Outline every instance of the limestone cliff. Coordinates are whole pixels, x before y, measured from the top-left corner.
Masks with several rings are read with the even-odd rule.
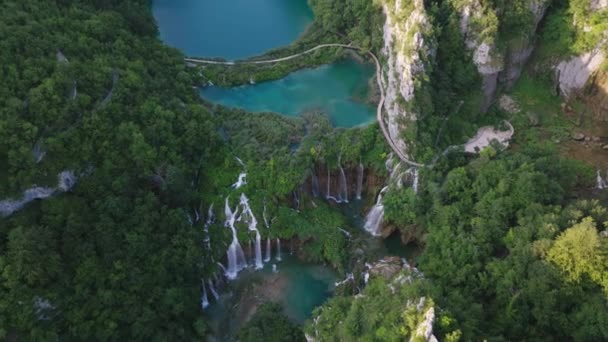
[[[605,66],[608,62],[608,26],[605,22],[597,20],[594,16],[606,15],[608,10],[608,0],[588,0],[586,7],[579,12],[574,12],[572,25],[578,36],[591,35],[591,40],[596,42],[593,47],[577,55],[564,58],[555,65],[555,71],[558,91],[565,100],[571,100],[575,98],[579,98],[588,105],[596,119],[608,121],[608,77]]]
[[[507,88],[512,87],[532,53],[534,48],[534,37],[540,22],[544,16],[549,5],[550,0],[527,0],[527,6],[530,13],[530,20],[527,27],[522,29],[520,33],[510,38],[509,42],[501,42],[507,47],[499,50],[499,26],[507,24],[503,21],[509,20],[502,17],[506,8],[499,9],[494,7],[491,2],[484,0],[470,0],[458,1],[454,0],[453,4],[460,17],[460,29],[465,38],[467,48],[472,52],[474,61],[483,80],[482,88],[484,97],[482,109],[486,110],[494,99],[499,82]]]
[[[386,95],[384,106],[387,114],[387,124],[390,136],[400,150],[407,154],[408,148],[405,137],[408,129],[413,129],[413,125],[417,118],[419,111],[415,103],[415,92],[419,90],[426,77],[427,64],[434,52],[430,32],[432,28],[422,0],[377,0],[382,7],[385,16],[384,33],[384,46],[381,52],[385,58],[385,64],[382,82],[384,86]]]
[[[598,46],[592,50],[581,55],[572,57],[562,61],[556,66],[557,78],[559,84],[560,94],[567,99],[575,95],[583,89],[592,75],[598,71],[605,59],[605,54],[603,50],[600,46]]]

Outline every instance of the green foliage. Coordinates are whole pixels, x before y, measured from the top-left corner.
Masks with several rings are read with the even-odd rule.
[[[559,159],[550,151],[529,147],[524,153],[503,153],[490,158],[480,158],[463,167],[458,167],[441,176],[439,170],[425,175],[422,195],[428,207],[423,210],[424,216],[415,219],[426,228],[426,247],[420,259],[420,268],[433,283],[434,288],[441,293],[439,305],[453,314],[460,324],[464,340],[473,337],[515,339],[554,336],[574,336],[575,332],[566,322],[586,311],[586,304],[580,301],[580,296],[592,296],[598,294],[597,289],[574,286],[545,260],[550,250],[553,240],[557,238],[559,231],[583,219],[589,212],[602,221],[606,211],[596,203],[580,202],[573,206],[561,207],[565,202],[565,196],[578,186],[586,186],[592,183],[591,170],[581,171],[578,163]],[[572,310],[563,309],[569,305]]]
[[[392,341],[405,340],[413,337],[419,324],[424,320],[424,314],[435,305],[431,299],[420,299],[429,295],[428,291],[429,287],[427,281],[416,276],[409,271],[402,271],[390,280],[380,277],[373,277],[363,290],[360,296],[338,297],[333,298],[315,311],[313,321],[305,326],[305,331],[316,339],[322,341]],[[449,328],[450,322],[443,325],[451,333],[455,332]],[[445,320],[451,321],[446,315]]]
[[[260,306],[252,318],[238,333],[239,341],[247,342],[268,341],[274,342],[283,341],[287,342],[298,341],[305,341],[304,335],[302,331],[298,326],[294,324],[283,314],[281,305],[274,303],[267,303]]]
[[[560,271],[564,273],[567,280],[578,283],[585,277],[600,284],[608,279],[608,262],[606,253],[608,252],[608,245],[605,240],[600,237],[592,218],[584,218],[582,222],[569,228],[557,237],[554,244],[547,253],[547,259],[556,264]],[[608,286],[606,290],[608,294]]]

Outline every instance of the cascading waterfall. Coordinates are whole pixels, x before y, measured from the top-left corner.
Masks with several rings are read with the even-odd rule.
[[[201,279],[202,287],[203,291],[202,289],[201,306],[201,307],[203,310],[207,308],[209,305],[209,303],[206,289],[204,280]]]
[[[205,236],[204,241],[208,250],[211,250],[210,237],[209,233],[209,229],[214,220],[213,205],[214,204],[211,204],[208,210],[207,217],[204,227]]]
[[[270,261],[271,259],[271,242],[270,238],[267,239],[266,248],[266,256],[264,260],[266,263]]]
[[[409,176],[411,179],[412,184],[412,188],[416,194],[417,192],[418,194],[419,180],[419,172],[418,168],[414,167],[412,167],[405,172],[405,175]],[[401,180],[402,176],[401,175],[397,178],[399,178],[399,184],[401,184]]]
[[[418,194],[419,180],[419,172],[418,168],[414,168],[413,175],[413,182],[412,187],[414,191],[414,193]]]
[[[602,190],[608,187],[607,183],[606,182],[601,176],[600,170],[598,168],[597,172],[596,183],[596,188],[600,190]]]
[[[243,194],[241,194],[240,203],[243,209],[243,217],[248,226],[249,231],[253,231],[256,235],[255,248],[255,268],[259,269],[263,268],[262,254],[261,247],[261,237],[259,232],[257,228],[257,221],[250,207],[248,198]]]
[[[339,201],[341,202],[348,203],[348,189],[347,182],[344,170],[341,165],[339,166],[340,170],[339,189]]]
[[[384,214],[384,206],[382,203],[382,194],[388,190],[388,185],[382,189],[378,195],[376,203],[367,215],[366,220],[364,226],[365,230],[375,236],[380,236],[380,229],[382,222]]]
[[[333,197],[330,194],[331,176],[329,167],[328,165],[327,172],[328,175],[327,180],[327,184],[326,199],[330,199]]]
[[[219,298],[219,296],[216,290],[215,289],[214,285],[211,279],[209,279],[208,282],[210,291],[215,299],[217,301]]]
[[[362,192],[363,179],[364,171],[364,167],[362,163],[360,162],[357,169],[357,179],[356,198],[357,200],[361,200],[362,198],[361,194]]]
[[[277,238],[277,253],[276,257],[275,257],[277,261],[281,261],[282,260],[281,253],[281,243],[280,239]]]
[[[240,173],[237,180],[232,186],[232,188],[237,189],[238,189],[244,185],[248,184],[247,183],[246,180],[247,174],[245,173]]]
[[[194,222],[197,223],[198,223],[200,219],[200,215],[198,209],[194,209],[195,217]]]
[[[244,254],[241,246],[238,240],[237,232],[234,226],[237,213],[238,215],[238,206],[233,213],[229,206],[228,196],[225,201],[225,211],[226,219],[225,226],[230,228],[233,235],[233,239],[227,251],[228,265],[226,272],[226,277],[231,280],[235,279],[240,271],[246,267],[246,262]]]
[[[300,197],[299,190],[294,190],[293,193],[294,201],[296,205],[296,210],[299,210],[300,208]]]
[[[319,195],[319,180],[315,173],[313,173],[312,178],[312,193],[314,197],[318,197]]]

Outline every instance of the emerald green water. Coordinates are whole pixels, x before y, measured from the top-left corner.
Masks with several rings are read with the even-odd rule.
[[[186,55],[204,57],[220,57],[231,60],[244,58],[261,54],[268,50],[289,44],[302,34],[313,19],[313,14],[306,0],[152,0],[153,13],[159,27],[161,39],[170,45],[183,51]]]
[[[326,266],[305,263],[292,256],[284,253],[282,262],[273,260],[265,265],[264,269],[255,271],[250,269],[241,272],[236,280],[229,283],[227,288],[223,289],[219,301],[212,303],[208,310],[213,321],[212,326],[218,336],[227,339],[241,327],[251,316],[257,306],[264,302],[273,301],[282,305],[287,316],[296,323],[302,323],[310,317],[314,308],[324,303],[333,293],[336,280],[336,273]],[[277,265],[278,272],[274,273],[271,268],[273,263]]]
[[[274,112],[289,116],[296,116],[307,111],[320,111],[328,115],[333,125],[337,127],[352,127],[367,124],[375,119],[375,107],[366,102],[369,90],[369,81],[375,72],[372,65],[358,63],[351,60],[346,60],[329,65],[325,65],[317,68],[297,71],[279,80],[231,88],[224,88],[213,86],[201,88],[200,93],[203,98],[209,101],[230,107],[235,107],[254,112]]]

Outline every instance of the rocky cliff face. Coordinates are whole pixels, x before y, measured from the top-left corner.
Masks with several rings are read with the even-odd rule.
[[[557,78],[561,95],[566,98],[570,98],[578,93],[584,88],[591,76],[593,74],[598,71],[600,67],[603,63],[606,57],[604,52],[600,45],[591,51],[560,62],[556,68]]]
[[[404,137],[404,133],[408,127],[416,121],[418,112],[414,102],[415,92],[420,85],[427,69],[426,64],[433,51],[430,36],[426,34],[432,29],[422,0],[380,0],[386,20],[383,28],[384,36],[384,46],[382,52],[386,60],[383,83],[386,95],[385,104],[385,109],[388,115],[387,126],[392,139],[400,150],[407,153],[408,149]]]
[[[595,118],[604,121],[608,120],[608,72],[602,68],[608,61],[608,29],[600,35],[600,41],[589,51],[580,54],[576,56],[571,56],[559,62],[555,67],[557,85],[560,95],[566,100],[570,100],[576,97],[580,98],[586,103],[593,113]],[[573,18],[572,24],[579,34],[584,35],[590,32],[603,29],[597,27],[586,18],[579,14]],[[600,11],[608,11],[608,0],[589,0],[587,12],[596,14]]]
[[[499,82],[507,88],[511,88],[519,77],[524,66],[533,52],[534,37],[540,22],[544,16],[549,5],[550,0],[527,0],[528,7],[531,13],[532,20],[526,34],[508,43],[508,47],[504,52],[497,49],[498,32],[496,28],[492,29],[488,23],[492,23],[497,26],[502,16],[489,2],[482,0],[468,0],[463,2],[459,2],[456,8],[460,16],[460,29],[465,38],[466,45],[473,55],[473,59],[483,80],[482,90],[484,95],[483,110],[487,109],[494,99]]]

